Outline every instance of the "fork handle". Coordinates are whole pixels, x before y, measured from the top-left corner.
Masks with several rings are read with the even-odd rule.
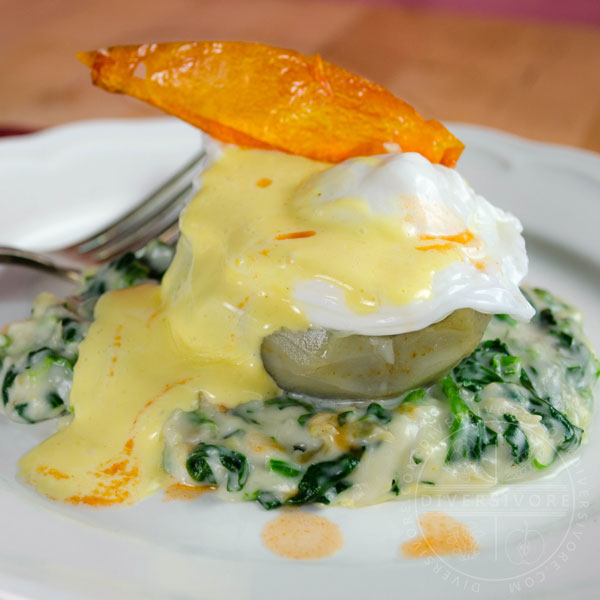
[[[8,247],[0,247],[0,264],[4,264],[24,266],[57,276],[72,282],[78,282],[80,279],[80,272],[74,269],[65,268],[58,265],[53,262],[45,255],[29,251]]]

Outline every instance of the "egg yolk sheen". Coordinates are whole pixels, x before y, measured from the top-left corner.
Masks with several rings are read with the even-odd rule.
[[[410,233],[400,218],[372,214],[368,203],[359,197],[343,197],[324,203],[309,178],[331,167],[327,164],[279,152],[226,147],[218,160],[204,172],[202,188],[182,215],[181,236],[174,261],[160,286],[150,284],[105,294],[97,303],[95,321],[80,348],[70,399],[74,412],[74,420],[29,453],[20,462],[22,477],[48,496],[76,504],[105,505],[136,502],[170,483],[162,467],[162,425],[175,409],[193,410],[201,397],[227,408],[255,399],[265,400],[281,393],[264,369],[259,354],[262,339],[280,328],[301,329],[311,326],[308,318],[295,303],[293,292],[299,282],[322,279],[342,287],[348,307],[357,313],[373,311],[383,304],[403,305],[430,296],[433,275],[461,257],[459,246],[471,240],[467,234],[454,240],[426,239]]]

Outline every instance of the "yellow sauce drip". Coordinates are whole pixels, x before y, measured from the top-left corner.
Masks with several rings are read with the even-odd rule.
[[[133,503],[169,485],[172,479],[163,471],[161,427],[175,409],[194,410],[200,396],[227,408],[255,399],[266,400],[280,392],[261,364],[260,349],[262,338],[283,327],[294,329],[309,327],[309,321],[293,301],[293,288],[300,282],[318,278],[339,283],[345,291],[348,305],[359,313],[375,309],[381,302],[404,304],[430,293],[432,275],[457,257],[458,250],[421,252],[422,240],[405,235],[401,223],[371,215],[366,202],[355,198],[340,200],[336,206],[311,205],[309,197],[296,192],[309,176],[324,170],[329,165],[282,153],[231,147],[203,174],[203,187],[182,216],[182,236],[172,265],[161,286],[147,285],[106,294],[98,302],[95,321],[81,347],[70,398],[74,411],[74,421],[26,455],[20,463],[22,477],[45,495],[72,503],[96,506]]]
[[[201,357],[181,351],[173,339],[165,319],[158,311],[160,307],[159,286],[145,285],[107,294],[101,298],[96,308],[96,319],[81,347],[70,398],[75,414],[72,422],[24,456],[20,461],[21,475],[41,492],[53,498],[75,504],[102,506],[124,503],[131,504],[168,485],[173,481],[162,468],[162,426],[174,409],[193,410],[205,385],[220,396],[228,386],[229,369],[217,361],[209,363]],[[251,389],[256,382],[245,380],[240,373],[239,386]]]

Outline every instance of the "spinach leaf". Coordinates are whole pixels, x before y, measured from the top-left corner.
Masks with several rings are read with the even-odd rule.
[[[510,446],[512,455],[516,464],[519,464],[529,457],[529,444],[526,436],[520,426],[517,418],[511,414],[504,414],[503,417],[508,424],[504,430],[503,437]]]
[[[570,308],[555,297],[549,292],[536,288],[534,291],[539,300],[548,306],[544,308],[536,308],[537,312],[535,318],[542,327],[551,335],[556,339],[557,345],[568,353],[579,357],[579,363],[586,362],[591,358],[591,354],[586,346],[578,341],[572,330],[572,322],[570,318],[563,318],[565,313],[569,316]]]
[[[254,418],[254,414],[259,408],[259,403],[255,401],[251,401],[240,405],[230,410],[230,414],[234,415],[238,417],[247,423],[260,425],[260,422]]]
[[[368,407],[365,416],[359,420],[364,420],[369,417],[373,417],[383,424],[389,423],[392,419],[392,415],[391,411],[385,409],[379,404],[373,401]]]
[[[529,400],[530,404],[533,407],[529,409],[531,413],[541,416],[541,422],[550,432],[555,431],[556,426],[559,425],[563,433],[563,440],[557,447],[557,451],[567,451],[578,447],[581,443],[583,433],[583,429],[573,425],[565,415],[552,406],[550,402],[538,397],[534,397]]]
[[[62,317],[60,320],[62,327],[62,338],[65,343],[69,343],[74,341],[81,342],[84,336],[84,328],[81,323],[82,322],[70,317]]]
[[[239,436],[243,437],[246,435],[246,431],[240,428],[237,428],[229,433],[225,435],[224,435],[222,439],[224,440],[228,439],[232,437]]]
[[[172,260],[175,251],[173,247],[156,240],[152,240],[144,247],[134,253],[127,252],[92,274],[83,279],[80,294],[82,300],[96,299],[109,290],[126,288],[152,280],[161,280],[164,273]]]
[[[187,418],[190,423],[195,425],[208,424],[215,424],[215,421],[207,417],[200,409],[187,413]]]
[[[51,392],[46,395],[46,400],[52,409],[57,408],[65,403],[63,400],[58,394],[54,392]]]
[[[304,426],[307,422],[309,420],[316,414],[312,412],[310,413],[305,413],[299,416],[297,421],[299,425]]]
[[[510,316],[511,315],[503,314],[497,314],[493,316],[495,317],[495,318],[506,323],[512,327],[516,326],[518,324],[517,320]]]
[[[337,417],[338,425],[342,428],[355,414],[354,410],[350,410],[339,413]]]
[[[314,407],[310,402],[287,396],[284,396],[270,399],[265,402],[265,406],[273,406],[281,410],[292,407],[299,407],[307,411],[308,411],[298,417],[298,422],[301,426],[305,426],[308,420],[316,414]]]
[[[316,502],[330,504],[330,494],[338,494],[350,485],[343,481],[356,467],[360,461],[360,457],[350,454],[344,454],[334,460],[320,462],[312,465],[308,468],[298,485],[298,493],[284,502],[288,505],[298,505]]]
[[[2,396],[3,404],[7,405],[9,398],[9,391],[15,380],[18,374],[17,370],[11,366],[6,372],[2,384]]]
[[[229,472],[227,482],[227,491],[232,492],[238,491],[242,489],[248,479],[249,471],[248,465],[246,457],[242,454],[224,447],[210,444],[199,443],[190,454],[186,462],[187,470],[189,474],[195,481],[213,484],[218,484],[207,459],[219,457],[218,458],[225,469]]]
[[[291,407],[300,407],[307,411],[312,413],[314,412],[314,408],[311,403],[306,401],[291,397],[287,396],[280,396],[282,397],[273,398],[265,401],[265,406],[274,406],[281,410]]]
[[[282,501],[277,495],[272,492],[264,490],[257,490],[250,494],[244,494],[243,499],[246,501],[254,501],[258,502],[261,506],[267,510],[271,510],[279,507],[282,505]]]
[[[414,403],[418,404],[426,397],[426,392],[425,388],[418,388],[408,392],[402,399],[402,403]]]
[[[36,421],[31,420],[27,415],[27,409],[29,408],[29,404],[27,403],[22,403],[14,406],[14,408],[15,412],[19,415],[24,422],[31,424],[32,424]]]
[[[302,474],[302,470],[296,466],[290,463],[283,460],[274,459],[270,459],[269,464],[270,470],[284,477],[293,478]]]
[[[555,408],[550,398],[546,399],[538,396],[531,380],[526,371],[522,371],[520,379],[522,385],[529,393],[527,400],[528,404],[527,409],[533,414],[540,415],[542,424],[551,432],[555,431],[557,424],[563,432],[563,440],[557,447],[557,451],[565,451],[576,448],[581,444],[583,430],[571,423],[565,414]]]
[[[186,462],[186,467],[189,475],[197,482],[204,482],[215,485],[218,484],[211,469],[206,459],[208,454],[205,450],[205,444],[202,444],[191,452]]]
[[[487,427],[482,419],[471,411],[461,396],[457,385],[451,375],[447,375],[441,382],[442,391],[450,401],[450,408],[454,416],[450,427],[449,448],[445,461],[450,462],[464,459],[473,460],[479,460],[488,447],[497,445],[497,435],[494,431]]]
[[[541,310],[536,313],[537,319],[542,324],[549,326],[557,325],[557,320],[554,314],[550,308],[546,308]]]
[[[62,367],[67,371],[72,372],[73,370],[73,362],[62,356],[55,354],[50,348],[44,347],[30,352],[27,356],[25,370],[30,370],[37,366],[39,369],[50,368],[53,364]]]
[[[4,334],[0,333],[0,349],[5,349],[9,347],[11,345],[12,341],[11,337],[7,334]]]
[[[282,501],[276,495],[271,492],[267,491],[259,491],[256,495],[256,500],[261,506],[267,510],[271,510],[279,507],[282,505]]]
[[[503,359],[512,358],[506,344],[498,339],[493,340],[487,340],[483,342],[452,371],[457,382],[464,388],[473,392],[477,392],[490,383],[506,381],[506,377],[515,366]]]
[[[113,289],[121,289],[142,283],[150,278],[150,269],[139,260],[133,252],[127,252],[118,258],[85,279],[82,294],[83,298],[88,298],[99,297],[107,291]]]
[[[563,433],[563,439],[557,449],[561,451],[577,447],[581,442],[583,430],[573,425],[565,415],[555,408],[551,398],[542,398],[537,392],[527,371],[528,369],[534,377],[538,374],[533,367],[524,368],[520,357],[513,356],[504,342],[497,339],[482,342],[471,355],[464,359],[452,372],[459,385],[468,390],[478,392],[490,383],[514,384],[513,392],[515,399],[525,406],[528,411],[542,417],[542,423],[551,433],[559,426]],[[451,439],[461,431],[465,432],[468,428],[482,430],[482,424],[462,415],[462,426],[458,422],[456,417],[451,429]],[[547,313],[542,319],[548,322],[554,322]],[[516,392],[519,387],[524,393]],[[476,444],[475,455],[479,451]],[[579,343],[580,349],[586,347]],[[495,444],[495,438],[490,442]],[[484,444],[486,439],[481,438]]]

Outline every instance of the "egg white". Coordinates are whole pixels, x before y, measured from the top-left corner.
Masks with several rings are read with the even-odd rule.
[[[300,189],[295,200],[297,206],[306,211],[317,206],[328,206],[327,218],[345,220],[349,219],[347,203],[342,205],[339,212],[335,208],[336,201],[345,198],[359,199],[370,214],[401,222],[406,233],[417,237],[453,236],[468,230],[478,239],[478,244],[463,246],[461,260],[434,274],[431,293],[408,304],[400,306],[383,305],[369,314],[358,314],[347,306],[344,290],[334,283],[319,278],[299,283],[293,291],[294,299],[313,325],[365,335],[392,335],[418,330],[441,320],[458,308],[471,308],[487,314],[508,314],[521,321],[531,320],[534,310],[518,288],[527,273],[528,263],[521,223],[516,217],[494,206],[475,192],[456,170],[432,163],[417,153],[400,153],[373,157],[350,159],[312,177]]]

